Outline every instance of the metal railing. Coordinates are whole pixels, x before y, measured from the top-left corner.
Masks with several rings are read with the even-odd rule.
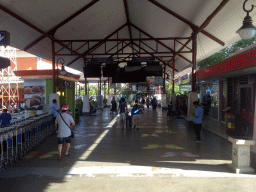
[[[52,115],[47,113],[40,115],[32,117],[19,119],[19,121],[15,121],[8,126],[9,127],[4,127],[0,128],[0,168],[6,168],[11,165],[19,159],[25,156],[28,152],[32,150],[41,143],[48,136],[54,133],[54,126],[52,123]]]

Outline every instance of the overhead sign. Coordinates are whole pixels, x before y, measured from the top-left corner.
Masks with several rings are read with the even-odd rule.
[[[175,79],[174,82],[175,85],[178,85],[179,83],[179,79]]]
[[[100,63],[107,62],[113,62],[113,58],[95,58],[91,59],[91,62],[96,62]]]
[[[155,57],[135,57],[137,58],[132,58],[132,61],[154,61],[155,59]]]
[[[161,76],[156,76],[155,79],[155,86],[162,86],[163,84],[163,77]]]
[[[0,31],[0,45],[3,46],[4,45],[5,46],[10,45],[10,36],[9,32],[5,31]]]
[[[190,81],[187,80],[189,80],[188,78],[188,74],[187,74],[183,76],[182,75],[181,83],[184,84]]]

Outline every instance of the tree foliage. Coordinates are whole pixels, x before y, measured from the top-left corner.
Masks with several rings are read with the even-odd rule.
[[[166,92],[167,96],[171,96],[172,92],[172,82],[169,82],[165,84]],[[174,85],[174,93],[177,95],[182,95],[186,93],[184,92],[179,90],[179,85]]]
[[[243,48],[247,47],[255,43],[256,41],[256,37],[253,38],[248,40],[240,40],[229,46],[210,56],[199,62],[198,62],[197,66],[199,70],[203,69],[207,67],[211,66],[223,61],[226,58],[232,54]]]

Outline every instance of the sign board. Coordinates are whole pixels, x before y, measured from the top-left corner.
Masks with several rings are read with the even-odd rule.
[[[177,85],[179,84],[179,79],[174,79],[174,84]]]
[[[5,46],[10,45],[10,36],[9,32],[5,31],[0,31],[0,46]]]
[[[113,62],[113,58],[94,58],[90,60],[92,61],[91,62],[101,63],[108,62]]]
[[[116,84],[115,83],[111,83],[110,86],[110,88],[115,88],[116,86]]]
[[[188,79],[189,81],[188,77],[188,74],[187,74],[181,77],[181,84],[185,84],[185,83],[189,82]]]
[[[180,91],[191,91],[191,85],[181,85],[180,87]]]
[[[153,61],[156,59],[153,57],[139,57],[135,58],[132,58],[132,61]]]
[[[163,77],[161,76],[155,76],[155,86],[162,86],[163,84]]]

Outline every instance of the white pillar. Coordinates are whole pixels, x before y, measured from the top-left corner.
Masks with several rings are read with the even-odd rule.
[[[172,93],[174,94],[171,94],[170,100],[172,103],[174,105],[176,101],[176,94]]]
[[[110,107],[111,105],[111,99],[112,101],[111,95],[107,95],[107,107]]]
[[[254,115],[254,119],[253,134],[253,140],[256,141],[256,100],[255,98],[255,102]],[[253,161],[254,163],[256,159],[256,146],[255,145],[251,147],[252,157],[252,163]],[[254,164],[255,167],[255,162]]]
[[[255,141],[253,140],[236,139],[231,137],[228,137],[228,139],[231,143],[232,141],[232,164],[228,164],[229,168],[238,174],[242,173],[246,174],[250,174],[255,173],[255,170],[251,167],[250,166],[250,149],[251,145],[255,145]]]
[[[192,113],[196,112],[195,111],[195,107],[194,109],[193,103],[194,101],[198,101],[198,97],[196,92],[190,92],[188,96],[188,104],[187,119],[188,121],[192,121],[194,120],[194,116],[193,118]]]
[[[49,104],[46,104],[44,111],[45,112],[51,113],[51,111],[50,106],[51,106],[53,102],[52,103],[53,99],[56,99],[57,101],[57,106],[59,110],[60,108],[59,95],[56,93],[51,93],[49,96]]]
[[[90,106],[89,99],[89,95],[83,95],[83,105],[82,114],[85,115],[90,115]]]
[[[103,109],[103,96],[102,95],[98,95],[96,96],[97,106],[99,109]]]
[[[167,99],[166,94],[162,94],[162,109],[167,109]]]

